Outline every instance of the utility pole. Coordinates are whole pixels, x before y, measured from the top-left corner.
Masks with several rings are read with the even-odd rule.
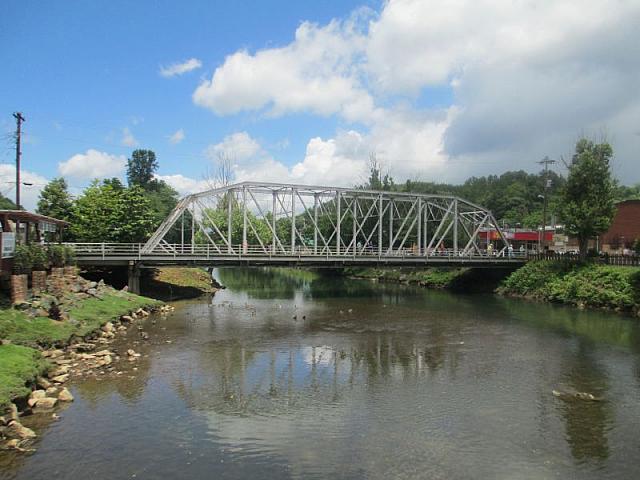
[[[20,172],[21,150],[21,125],[25,120],[20,112],[15,112],[13,115],[16,120],[16,202],[15,202],[18,209],[20,206],[20,187],[21,183],[20,178]]]
[[[544,165],[544,182],[543,205],[543,224],[542,228],[541,239],[539,242],[539,250],[541,253],[544,249],[545,244],[546,222],[547,213],[548,195],[548,190],[550,186],[551,181],[548,177],[548,165],[556,163],[556,161],[548,158],[546,155],[541,161],[537,162],[539,164]]]

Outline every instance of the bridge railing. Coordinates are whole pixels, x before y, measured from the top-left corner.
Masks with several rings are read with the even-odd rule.
[[[424,258],[485,260],[489,261],[499,258],[523,259],[527,257],[527,253],[517,251],[509,252],[457,252],[452,249],[430,249],[427,253],[426,249],[408,248],[380,251],[375,247],[356,247],[356,249],[343,247],[339,250],[336,246],[329,247],[297,246],[293,249],[279,247],[275,249],[271,246],[249,245],[213,246],[209,244],[159,244],[151,253],[142,252],[144,243],[67,243],[72,246],[79,258],[87,257],[104,259],[115,258],[141,259],[150,257],[183,258],[198,258],[227,257],[240,258],[263,257],[274,258],[278,257],[349,258]]]

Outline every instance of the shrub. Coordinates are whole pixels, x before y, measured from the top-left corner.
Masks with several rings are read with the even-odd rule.
[[[24,245],[18,245],[15,249],[13,260],[13,272],[16,274],[26,274],[30,272],[32,268],[32,259],[31,250],[28,246]]]
[[[76,256],[74,248],[70,246],[66,245],[65,247],[64,245],[64,259],[65,265],[72,266],[76,264]]]
[[[50,245],[48,249],[48,254],[50,262],[53,267],[63,267],[65,264],[65,247],[61,245]]]
[[[32,245],[29,247],[31,256],[32,266],[33,270],[39,271],[46,270],[48,266],[48,255],[46,250],[42,247],[38,245]]]

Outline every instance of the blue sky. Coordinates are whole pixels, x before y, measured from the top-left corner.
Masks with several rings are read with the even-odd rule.
[[[153,148],[160,162],[160,175],[183,193],[204,188],[203,176],[213,171],[222,152],[233,159],[236,178],[353,185],[363,178],[369,156],[374,153],[393,177],[458,182],[469,176],[520,168],[535,172],[541,156],[568,156],[578,134],[607,135],[617,152],[614,172],[627,183],[640,181],[636,153],[640,136],[637,125],[640,104],[634,87],[640,77],[635,27],[640,19],[638,2],[618,2],[614,8],[602,1],[566,1],[562,10],[549,1],[535,7],[492,0],[462,1],[455,7],[443,1],[272,1],[268,2],[84,1],[46,2],[8,0],[0,5],[0,133],[6,136],[14,127],[12,112],[21,110],[26,118],[23,170],[34,186],[25,188],[25,206],[32,207],[43,182],[64,173],[75,194],[95,176],[123,176],[123,162],[134,148]],[[11,197],[13,150],[7,139],[0,146],[0,191]],[[179,73],[163,75],[173,67]]]

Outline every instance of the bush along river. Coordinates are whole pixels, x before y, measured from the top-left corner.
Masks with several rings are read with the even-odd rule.
[[[152,315],[139,321],[150,338],[133,346],[140,357],[122,366],[120,375],[82,377],[66,385],[76,400],[54,419],[35,415],[23,418],[24,425],[40,432],[32,453],[0,452],[0,478],[15,479],[53,478],[59,479],[256,478],[422,479],[565,478],[598,479],[640,478],[640,327],[636,320],[611,313],[527,302],[486,294],[468,295],[286,270],[230,269],[214,273],[227,288],[210,297],[172,303],[176,310],[164,315]],[[131,328],[109,348],[126,351],[140,334]]]

